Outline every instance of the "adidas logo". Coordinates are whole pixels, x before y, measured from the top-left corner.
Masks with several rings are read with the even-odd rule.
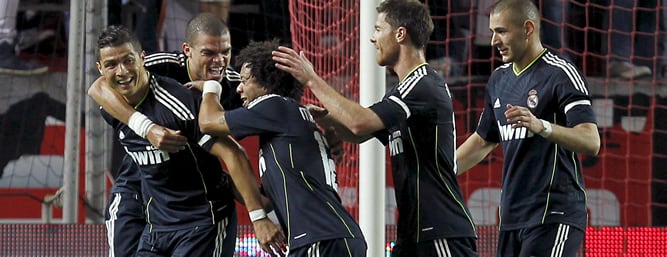
[[[496,99],[493,106],[494,110],[496,108],[500,108],[501,106],[499,99],[500,98],[496,98]]]

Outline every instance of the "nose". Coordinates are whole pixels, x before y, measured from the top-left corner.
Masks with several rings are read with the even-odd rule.
[[[116,70],[116,75],[122,75],[126,73],[127,73],[127,69],[124,64],[120,63],[122,64],[119,64],[117,69]]]
[[[496,33],[492,33],[491,40],[491,46],[495,46],[499,45],[500,41],[499,43],[499,38],[498,38]]]
[[[240,94],[240,92],[241,94],[243,90],[242,89],[243,83],[241,83],[237,86],[236,91],[236,92]]]
[[[221,63],[225,63],[225,55],[223,54],[216,54],[214,58],[213,59],[213,60]]]

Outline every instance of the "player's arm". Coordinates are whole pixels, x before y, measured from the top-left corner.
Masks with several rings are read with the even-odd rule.
[[[271,248],[276,249],[282,249],[285,242],[285,238],[280,228],[269,219],[267,215],[267,211],[263,208],[263,200],[260,192],[258,183],[250,165],[247,155],[242,147],[235,141],[228,136],[218,138],[209,151],[212,154],[223,160],[228,169],[236,188],[241,195],[244,203],[248,211],[255,230],[256,236],[265,252],[272,253]]]
[[[321,107],[313,105],[308,105],[307,107],[309,111],[314,118],[318,125],[323,128],[327,134],[331,133],[335,133],[337,138],[348,142],[357,143],[361,143],[371,138],[372,136],[371,134],[360,136],[362,135],[356,135],[340,122],[330,115],[327,110]]]
[[[459,175],[465,172],[483,160],[498,144],[484,140],[480,135],[475,132],[462,144],[458,147],[456,151],[457,173]]]
[[[205,82],[202,91],[202,100],[198,117],[200,129],[204,133],[219,136],[225,136],[230,135],[231,131],[225,119],[225,111],[220,102],[220,96],[222,88],[219,82],[210,80]]]
[[[139,135],[149,140],[150,143],[159,149],[170,152],[176,152],[184,149],[187,142],[187,138],[181,135],[179,131],[175,131],[161,126],[154,123],[144,115],[134,110],[127,102],[120,93],[113,89],[108,84],[103,77],[99,77],[88,89],[88,95],[104,109],[108,113],[113,117],[126,124]]]
[[[600,148],[600,139],[597,125],[593,123],[582,123],[572,127],[565,127],[542,120],[534,116],[530,110],[525,107],[508,105],[505,114],[508,123],[514,123],[513,127],[525,127],[535,134],[543,137],[565,148],[575,152],[596,156]]]
[[[298,53],[290,48],[281,46],[277,51],[273,51],[273,60],[276,61],[276,67],[291,74],[301,83],[309,88],[327,110],[332,117],[346,127],[353,135],[360,136],[366,136],[370,135],[374,132],[384,128],[384,124],[377,114],[370,109],[363,107],[357,103],[344,97],[322,79],[313,69],[312,65],[302,52]]]

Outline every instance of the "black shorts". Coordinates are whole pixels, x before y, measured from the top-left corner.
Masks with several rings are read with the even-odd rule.
[[[223,219],[218,227],[221,231],[218,232],[217,240],[222,239],[222,243],[221,247],[218,247],[219,251],[215,252],[213,256],[218,257],[233,257],[236,249],[235,250],[237,235],[237,213],[235,209],[229,217]]]
[[[543,256],[550,257],[575,257],[581,246],[584,239],[584,231],[578,228],[568,225],[555,223],[553,224],[546,224],[534,227],[523,229],[507,231],[501,231],[499,235],[498,242],[497,257],[539,257]]]
[[[105,221],[107,232],[107,236],[109,247],[109,256],[116,257],[131,257],[135,256],[137,249],[139,240],[146,224],[145,219],[142,201],[140,196],[135,193],[112,193],[105,209]]]
[[[474,257],[478,256],[475,239],[466,237],[464,238],[444,238],[433,240],[420,242],[416,244],[409,244],[397,243],[393,248],[391,257],[431,256],[438,257]]]
[[[198,256],[229,257],[233,256],[236,240],[236,228],[235,214],[231,217],[227,217],[216,224],[195,226],[191,228],[172,231],[151,231],[148,225],[144,230],[138,248],[136,257],[183,257]],[[232,232],[228,229],[234,227]]]
[[[290,249],[287,254],[287,257],[298,257],[321,256],[351,257],[366,257],[367,247],[365,240],[361,238],[338,238],[340,239],[325,240],[314,243],[308,246],[301,247],[294,249]]]

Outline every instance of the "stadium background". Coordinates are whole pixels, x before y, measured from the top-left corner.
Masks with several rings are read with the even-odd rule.
[[[76,24],[68,1],[21,1],[20,25],[24,29],[53,30],[52,36],[20,51],[21,56],[49,66],[50,72],[44,75],[25,77],[0,75],[3,85],[0,94],[0,171],[0,206],[0,256],[106,256],[105,232],[101,215],[109,181],[90,163],[102,163],[103,170],[115,168],[113,145],[104,124],[95,124],[96,106],[81,103],[80,142],[75,144],[79,157],[78,168],[67,164],[65,149],[67,112],[70,59],[77,55],[68,50],[67,39]],[[667,92],[659,64],[664,55],[643,56],[631,55],[629,60],[647,63],[654,68],[653,75],[639,79],[623,80],[611,77],[606,67],[612,56],[600,50],[614,47],[606,40],[611,31],[603,29],[602,21],[610,8],[595,1],[571,0],[567,22],[559,23],[546,19],[542,22],[556,24],[569,36],[568,48],[556,49],[566,52],[586,75],[593,95],[602,141],[600,156],[582,156],[589,206],[589,226],[582,256],[667,256],[667,179],[666,114]],[[375,14],[359,14],[359,1],[343,0],[236,1],[228,17],[235,53],[250,41],[278,37],[305,51],[321,75],[342,93],[353,99],[359,99],[359,19],[374,19]],[[489,0],[461,0],[470,4],[468,9],[432,15],[436,25],[451,26],[455,19],[467,21],[463,37],[456,36],[449,30],[433,36],[428,45],[449,55],[452,44],[462,43],[467,46],[466,60],[446,63],[448,67],[460,67],[463,73],[446,77],[454,98],[459,144],[473,131],[479,114],[486,77],[501,63],[496,53],[489,47],[486,20]],[[478,244],[481,256],[492,256],[495,245],[502,154],[494,152],[486,161],[461,177],[460,183],[479,230],[480,238]],[[345,144],[345,156],[338,166],[339,192],[344,204],[354,216],[358,215],[358,146]],[[197,9],[196,1],[168,1],[162,11],[164,18],[162,45],[165,50],[178,50],[184,33],[177,31]],[[52,206],[51,197],[66,181],[66,172],[79,173],[75,224],[63,224],[63,210]],[[256,256],[258,251],[245,215],[240,215],[242,223],[238,241],[239,256]],[[388,172],[386,192],[387,249],[391,246],[396,215],[392,181]],[[630,34],[636,41],[652,41],[653,53],[660,53],[659,44],[667,36],[664,30],[634,31]],[[656,25],[665,12],[663,5],[645,6],[639,4],[632,10],[637,16],[654,15]],[[129,24],[136,20],[141,11],[140,1],[131,1],[123,7],[122,23]],[[87,21],[86,33],[75,38],[81,41],[93,39],[105,15]],[[244,140],[252,161],[256,164],[257,141]],[[92,60],[87,60],[80,70],[90,76],[96,75]],[[95,12],[98,5],[87,3],[86,12]],[[307,94],[303,102],[316,103],[312,95]],[[387,87],[397,79],[387,74]],[[450,8],[454,0],[440,1]],[[36,11],[31,19],[24,15]],[[103,186],[91,186],[95,180]],[[82,101],[88,101],[81,90]],[[77,44],[89,48],[83,41]]]

